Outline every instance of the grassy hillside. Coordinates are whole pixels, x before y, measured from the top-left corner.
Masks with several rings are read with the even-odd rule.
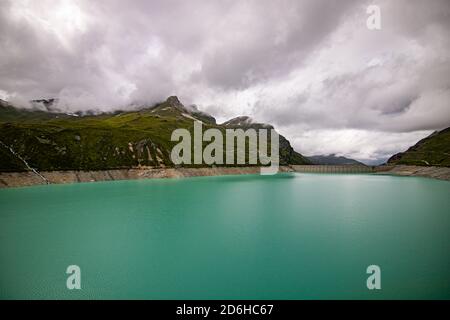
[[[427,138],[423,139],[403,153],[399,153],[393,156],[388,160],[388,164],[416,165],[423,166],[450,166],[450,127],[439,132],[435,132]]]
[[[166,101],[153,107],[136,111],[85,116],[76,116],[38,111],[19,110],[7,105],[0,105],[0,140],[3,144],[0,148],[0,171],[20,171],[26,169],[26,165],[11,153],[10,148],[19,155],[33,168],[40,170],[94,170],[128,168],[143,166],[162,167],[173,166],[170,157],[170,153],[176,142],[170,142],[172,131],[178,128],[185,128],[193,132],[194,119],[198,119],[204,122],[204,130],[213,127],[224,131],[226,127],[216,124],[214,118],[198,111],[185,108],[176,97],[171,97]],[[293,150],[289,143],[284,137],[280,137],[280,163],[285,164],[302,164],[307,162],[304,158]]]
[[[290,143],[284,136],[280,135],[279,139],[279,143],[280,163],[284,165],[291,164],[311,164],[309,160],[296,151],[291,147]],[[256,130],[263,129],[274,129],[274,127],[270,125],[266,124],[258,123],[253,122],[251,118],[245,116],[232,119],[226,122],[221,126],[232,129],[241,128],[244,130],[251,128]]]

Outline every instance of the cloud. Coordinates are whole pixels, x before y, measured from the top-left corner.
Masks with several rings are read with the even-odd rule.
[[[308,130],[298,134],[291,132],[292,137],[291,142],[295,148],[304,150],[303,151],[306,156],[336,154],[339,156],[349,156],[354,159],[370,164],[381,164],[397,152],[406,150],[420,140],[429,135],[429,131],[419,131],[411,133],[397,133],[348,129],[340,130]]]
[[[420,1],[293,0],[203,1],[85,0],[45,0],[41,1],[3,0],[0,7],[0,94],[17,104],[26,105],[27,100],[39,98],[59,98],[59,108],[69,111],[95,109],[106,111],[136,104],[151,104],[176,94],[187,104],[194,103],[223,121],[235,116],[249,115],[260,121],[272,123],[290,138],[294,139],[297,150],[307,153],[327,152],[373,159],[397,152],[433,131],[450,125],[450,55],[450,3],[446,0]],[[366,8],[370,3],[381,7],[382,27],[378,32],[366,29]],[[354,133],[359,139],[352,139]]]

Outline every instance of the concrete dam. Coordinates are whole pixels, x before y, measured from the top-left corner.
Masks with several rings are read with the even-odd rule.
[[[297,172],[310,173],[371,173],[376,172],[375,168],[373,167],[361,165],[293,165],[289,166]]]

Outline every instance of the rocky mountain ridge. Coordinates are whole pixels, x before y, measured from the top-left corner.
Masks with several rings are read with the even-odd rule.
[[[57,111],[49,112],[34,109],[30,110],[16,108],[6,103],[0,105],[0,140],[4,146],[0,146],[0,171],[27,171],[29,167],[44,171],[63,170],[104,170],[154,167],[153,168],[173,167],[169,154],[176,143],[171,141],[171,134],[175,129],[184,128],[192,132],[194,121],[201,121],[205,128],[217,128],[221,130],[233,127],[247,128],[247,126],[234,124],[225,125],[217,124],[213,117],[192,107],[185,107],[177,97],[170,97],[165,101],[153,106],[131,111],[118,111],[113,113],[89,114],[80,114],[74,115],[61,113]],[[287,139],[280,135],[280,165],[309,163],[303,156],[294,151]],[[267,127],[263,124],[251,124],[256,128]]]

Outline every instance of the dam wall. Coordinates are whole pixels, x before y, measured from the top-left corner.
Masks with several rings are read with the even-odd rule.
[[[374,168],[369,166],[359,165],[290,165],[293,170],[297,172],[308,173],[370,173],[375,172]]]

